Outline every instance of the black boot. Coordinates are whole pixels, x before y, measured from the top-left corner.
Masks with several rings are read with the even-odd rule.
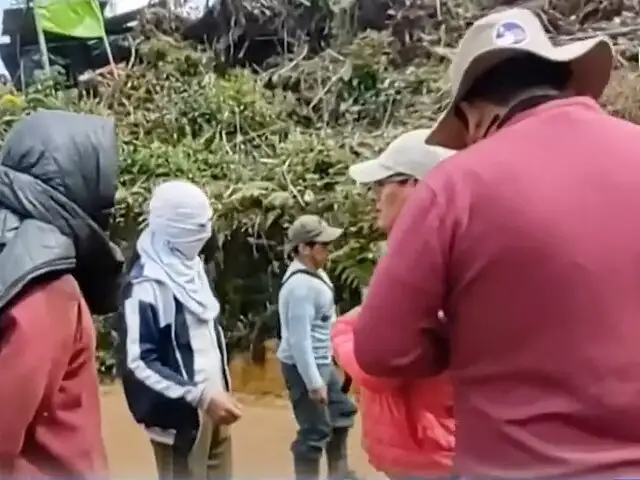
[[[357,480],[355,473],[350,469],[348,459],[348,447],[347,443],[349,428],[334,428],[330,439],[326,446],[326,450],[328,469],[328,475],[330,480]]]
[[[320,474],[320,459],[318,458],[302,457],[294,455],[294,464],[295,480],[319,480]]]

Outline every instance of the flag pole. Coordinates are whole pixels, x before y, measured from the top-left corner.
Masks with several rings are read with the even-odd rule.
[[[119,77],[116,65],[114,60],[107,33],[106,28],[106,22],[101,8],[97,0],[93,0],[92,5],[95,11],[95,12],[102,22],[102,38],[106,53],[115,79],[118,79]]]
[[[107,35],[106,34],[106,29],[103,35],[103,40],[105,48],[112,71],[115,79],[118,79],[119,77],[116,65],[113,56],[108,39]]]
[[[40,24],[39,17],[36,12],[35,6],[33,0],[28,3],[27,8],[31,7],[34,19],[41,58],[42,58],[42,64],[47,76],[51,76],[51,71],[49,59],[48,50],[46,43],[45,36]]]

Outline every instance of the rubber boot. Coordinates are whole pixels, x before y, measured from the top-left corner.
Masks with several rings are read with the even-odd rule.
[[[331,437],[326,446],[326,450],[328,471],[329,480],[338,480],[357,479],[355,473],[350,469],[348,459],[348,448],[347,441],[350,428],[334,428]]]
[[[315,458],[294,456],[294,471],[296,480],[319,480],[320,476],[320,458]]]

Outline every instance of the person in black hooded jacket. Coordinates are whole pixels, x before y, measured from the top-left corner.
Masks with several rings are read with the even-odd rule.
[[[117,189],[117,148],[115,127],[112,121],[97,116],[56,111],[39,111],[20,121],[9,133],[0,157],[0,477],[52,477],[93,478],[107,475],[106,460],[101,433],[98,381],[95,360],[95,332],[91,314],[106,314],[116,311],[123,254],[106,236]]]

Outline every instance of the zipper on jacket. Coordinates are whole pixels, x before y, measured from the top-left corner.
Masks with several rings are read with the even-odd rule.
[[[171,325],[171,334],[173,347],[176,354],[176,358],[178,362],[182,375],[185,380],[189,380],[184,364],[181,357],[181,353],[178,348],[176,339],[175,324],[175,318]]]
[[[217,349],[219,354],[221,371],[223,382],[227,392],[231,392],[230,377],[227,367],[227,363],[226,350],[224,343],[219,334],[220,330],[214,319],[214,322],[210,323],[209,326],[208,331],[210,339]]]

